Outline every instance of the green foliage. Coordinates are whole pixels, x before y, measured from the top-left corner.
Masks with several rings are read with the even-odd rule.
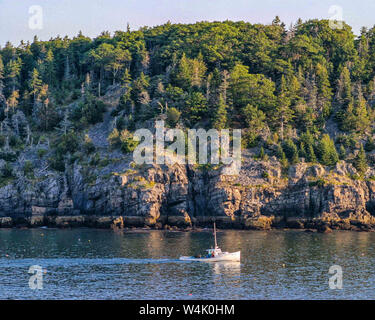
[[[265,153],[263,146],[260,148],[260,150],[258,155],[258,159],[263,160],[267,160],[268,158],[268,157]]]
[[[38,156],[40,159],[44,157],[44,156],[48,151],[45,149],[38,149],[37,152]]]
[[[17,136],[15,135],[11,135],[9,139],[9,145],[12,147],[17,147],[21,145],[22,144],[22,140]]]
[[[292,139],[286,139],[282,144],[282,148],[285,155],[289,160],[291,160],[295,161],[298,156],[298,150],[296,145],[293,141]]]
[[[374,150],[375,148],[375,143],[374,139],[370,136],[367,140],[364,147],[365,151],[370,152]]]
[[[35,137],[45,130],[53,143],[53,167],[63,169],[67,157],[82,147],[83,152],[92,153],[95,149],[91,141],[75,141],[69,131],[74,128],[76,137],[81,137],[88,126],[102,121],[106,107],[103,101],[110,100],[111,105],[117,100],[113,93],[121,92],[119,103],[110,114],[117,117],[116,130],[109,137],[112,145],[130,153],[135,147],[131,132],[142,122],[166,112],[168,125],[172,127],[179,123],[189,127],[244,128],[242,142],[245,147],[256,147],[267,133],[276,135],[278,139],[268,139],[267,149],[272,150],[273,146],[281,141],[279,156],[285,167],[303,157],[307,161],[333,165],[338,158],[334,143],[325,135],[318,141],[323,132],[330,132],[336,121],[339,128],[346,132],[335,141],[340,147],[340,158],[345,158],[343,149],[350,152],[360,147],[358,141],[367,141],[364,147],[365,151],[372,151],[375,144],[367,137],[374,126],[375,88],[375,28],[365,30],[356,38],[350,27],[345,22],[340,30],[330,28],[328,20],[298,21],[289,33],[278,17],[268,25],[229,21],[219,22],[202,22],[191,24],[167,24],[136,30],[118,31],[111,35],[107,31],[92,40],[81,33],[71,39],[57,37],[48,41],[34,39],[33,43],[15,47],[9,43],[0,49],[0,121],[5,120],[12,130],[16,129],[12,117],[19,109],[25,113],[28,127]],[[20,133],[8,134],[10,147],[19,151],[26,143],[25,126],[20,124]],[[14,160],[14,156],[4,150],[0,156]],[[0,138],[0,146],[5,147],[5,133]],[[293,132],[293,141],[286,135]],[[101,98],[108,91],[108,96]]]
[[[339,159],[341,160],[345,160],[346,156],[346,150],[344,146],[342,145],[341,144],[339,151]]]
[[[90,137],[86,134],[84,140],[83,145],[83,149],[86,154],[89,154],[94,152],[95,150],[95,146],[92,141]]]
[[[222,95],[220,95],[219,100],[218,106],[217,106],[214,114],[212,123],[214,128],[218,129],[216,130],[220,130],[225,129],[228,121],[227,115],[228,115],[227,109],[229,107],[226,105]]]
[[[184,52],[175,70],[173,77],[174,82],[177,86],[186,90],[193,86],[200,87],[207,68],[206,68],[205,64],[201,55],[199,55],[197,59],[188,59]]]
[[[13,152],[9,151],[11,152],[4,151],[0,151],[0,159],[2,159],[8,162],[12,162],[16,161],[17,157],[17,154]]]
[[[72,120],[77,122],[81,125],[86,126],[89,124],[95,124],[103,120],[103,113],[105,112],[106,108],[105,104],[100,100],[96,98],[93,95],[89,94],[85,96],[83,101],[79,103],[79,104],[73,111],[71,116]]]
[[[176,109],[177,108],[172,107],[167,109],[167,119],[166,121],[169,126],[173,128],[175,127],[175,126],[179,120],[181,115],[181,112]]]
[[[275,105],[276,99],[274,95],[275,85],[273,81],[261,74],[249,74],[249,67],[240,64],[237,64],[231,73],[230,78],[230,92],[234,107],[240,110],[249,104],[257,107],[264,112],[270,112]]]
[[[317,152],[320,162],[325,165],[330,166],[334,165],[338,162],[339,158],[338,154],[335,147],[334,143],[328,134],[324,134],[322,138],[319,142],[317,148]]]
[[[260,110],[258,108],[249,104],[243,109],[243,113],[246,123],[246,124],[250,130],[255,131],[262,129],[264,126],[264,122],[266,118],[265,114]]]
[[[23,170],[24,175],[29,178],[33,178],[34,176],[34,170],[33,172],[34,167],[32,162],[28,160],[29,161],[25,161],[24,165]]]
[[[242,139],[242,146],[245,148],[250,148],[257,147],[260,141],[260,136],[257,134],[251,131],[247,131],[243,134]]]
[[[359,151],[353,163],[354,167],[356,168],[360,175],[363,175],[366,171],[368,167],[366,156],[364,149],[362,143]]]
[[[0,135],[0,148],[1,148],[5,145],[6,141],[6,137],[4,135]]]
[[[12,165],[8,162],[6,162],[2,168],[0,172],[1,179],[2,178],[10,178],[14,177],[14,174]]]
[[[65,135],[60,136],[55,142],[54,145],[54,149],[58,158],[62,158],[68,154],[72,154],[78,150],[80,145],[78,136],[75,132],[71,131]]]
[[[122,130],[120,133],[115,127],[108,137],[108,140],[111,146],[117,148],[121,148],[122,152],[126,154],[134,151],[137,146],[139,142],[133,139],[133,135],[127,130]]]
[[[201,92],[193,92],[191,93],[190,93],[185,103],[184,115],[185,119],[186,119],[193,125],[197,123],[208,116],[208,110],[206,98],[204,96]]]

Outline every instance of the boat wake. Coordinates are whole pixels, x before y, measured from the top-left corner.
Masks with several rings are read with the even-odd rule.
[[[24,267],[28,267],[32,265],[39,265],[45,267],[63,267],[80,266],[107,265],[111,265],[142,264],[152,264],[175,263],[180,261],[177,259],[139,259],[117,258],[42,258],[40,259],[36,258],[16,259],[4,258],[0,260],[0,268]]]

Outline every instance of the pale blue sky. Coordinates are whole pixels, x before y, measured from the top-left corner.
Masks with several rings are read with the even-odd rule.
[[[174,23],[189,23],[199,21],[220,21],[228,19],[236,21],[242,20],[254,23],[270,23],[275,15],[279,15],[281,19],[288,26],[300,17],[304,20],[312,18],[328,18],[332,16],[329,12],[330,5],[338,5],[342,7],[344,20],[352,26],[355,33],[359,32],[361,26],[372,27],[375,23],[375,0],[369,0],[232,0],[0,0],[0,46],[8,40],[17,45],[20,40],[32,40],[35,33],[41,40],[46,40],[57,35],[68,36],[76,35],[80,29],[86,35],[94,37],[104,30],[113,31],[126,28],[126,23],[129,22],[132,29],[137,29],[141,26],[151,26],[163,24],[169,20]],[[31,30],[28,26],[30,5],[40,5],[43,9],[43,30]]]

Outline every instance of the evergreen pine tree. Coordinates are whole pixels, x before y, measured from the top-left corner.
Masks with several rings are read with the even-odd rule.
[[[359,151],[355,159],[353,164],[354,166],[360,174],[361,175],[363,175],[366,171],[368,167],[366,156],[362,143]]]
[[[218,130],[224,129],[226,127],[227,121],[227,106],[226,106],[223,98],[221,94],[220,96],[219,100],[219,104],[217,108],[213,117],[213,127]]]
[[[346,156],[346,150],[344,146],[342,145],[341,144],[339,151],[339,159],[341,160],[345,160]]]
[[[334,143],[328,134],[324,134],[321,140],[318,145],[319,157],[321,163],[328,166],[335,165],[338,161],[339,159]]]

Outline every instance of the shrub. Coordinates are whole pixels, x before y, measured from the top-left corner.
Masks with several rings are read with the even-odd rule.
[[[99,153],[95,153],[90,160],[89,164],[92,166],[96,166],[99,165],[101,158],[100,160],[100,156]]]
[[[63,157],[68,153],[72,153],[76,152],[79,148],[79,140],[77,134],[74,132],[70,132],[58,138],[55,145],[57,155]]]
[[[25,176],[31,178],[34,176],[34,172],[33,170],[34,168],[32,162],[28,160],[29,161],[25,161],[24,165],[23,170]]]
[[[20,138],[14,135],[12,135],[11,137],[10,135],[9,144],[12,147],[20,146],[18,145],[22,144],[22,142]]]
[[[60,155],[55,154],[55,156],[49,158],[48,161],[51,168],[55,170],[60,172],[64,172],[65,170],[65,163],[63,157],[59,156]]]
[[[297,147],[292,140],[293,139],[286,139],[282,144],[282,148],[284,152],[286,157],[290,160],[291,160],[295,159],[296,155],[298,158],[298,151]]]
[[[346,156],[346,150],[344,146],[342,145],[341,144],[339,151],[339,159],[341,160],[345,160]]]
[[[85,153],[89,154],[95,151],[95,145],[93,143],[91,138],[86,134],[84,140],[83,147],[83,151],[84,149]]]
[[[16,161],[17,157],[16,153],[12,152],[0,152],[0,159],[4,159],[3,160],[12,162]]]
[[[126,129],[121,131],[121,133],[115,128],[110,134],[108,137],[108,142],[109,140],[110,145],[116,148],[120,148],[124,153],[129,153],[134,151],[134,150],[137,146],[139,142],[134,140],[132,134],[127,130]]]
[[[4,178],[9,178],[13,177],[14,173],[13,175],[13,169],[10,163],[6,162],[2,169],[1,170],[1,177]]]
[[[6,141],[6,137],[4,135],[0,135],[0,147],[3,147],[5,145]]]
[[[170,108],[168,108],[167,113],[167,121],[166,119],[167,124],[171,127],[175,127],[175,126],[179,120],[181,115],[181,112],[176,109],[177,108],[172,107]]]
[[[366,142],[364,147],[365,151],[370,152],[374,150],[375,148],[375,142],[373,138],[371,137],[370,136]]]
[[[260,141],[260,136],[257,134],[253,132],[249,132],[249,131],[245,133],[243,138],[242,139],[242,146],[245,148],[253,148],[258,146]]]
[[[79,104],[72,112],[71,117],[74,121],[79,122],[84,125],[97,123],[103,120],[103,114],[106,109],[105,103],[97,98],[90,94],[87,94],[84,99],[84,101]]]
[[[45,149],[38,149],[37,152],[39,158],[43,158],[44,156],[47,152],[47,150]]]

